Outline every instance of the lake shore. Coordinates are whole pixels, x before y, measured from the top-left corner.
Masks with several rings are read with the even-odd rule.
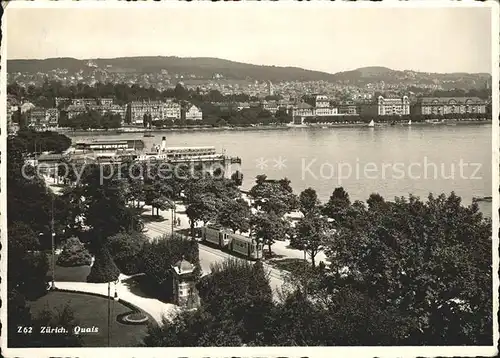
[[[152,129],[127,127],[119,129],[105,130],[71,130],[60,128],[54,130],[62,134],[68,134],[74,136],[103,135],[111,135],[135,133],[148,133],[185,132],[202,132],[233,131],[251,131],[274,130],[289,130],[293,128],[313,128],[317,129],[367,127],[367,123],[330,123],[320,124],[316,123],[314,124],[292,125],[260,126],[246,127],[190,127],[156,128]],[[453,121],[448,121],[435,123],[423,122],[414,122],[410,126],[446,126],[483,125],[492,124],[492,120],[467,120]],[[374,127],[409,126],[405,123],[399,123],[392,125],[389,123],[376,123]]]

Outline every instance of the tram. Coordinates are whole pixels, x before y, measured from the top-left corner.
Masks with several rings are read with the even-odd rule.
[[[261,243],[258,243],[256,239],[233,233],[224,228],[215,226],[206,226],[202,228],[202,240],[214,244],[220,249],[239,254],[251,260],[257,260],[263,258],[263,248]]]

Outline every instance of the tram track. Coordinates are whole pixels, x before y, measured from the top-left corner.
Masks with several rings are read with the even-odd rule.
[[[245,258],[230,254],[215,248],[213,248],[202,243],[198,242],[199,250],[206,252],[224,259],[233,258],[243,260],[249,262],[255,262]],[[170,234],[170,230],[168,231],[165,230],[165,224],[150,222],[145,225],[145,227],[148,231],[152,231],[159,234],[158,236],[146,235],[150,237],[152,241],[154,238],[162,236],[166,234]],[[269,275],[275,279],[282,281],[283,279],[283,273],[279,270],[272,267],[268,264],[263,262],[263,266],[269,273]]]

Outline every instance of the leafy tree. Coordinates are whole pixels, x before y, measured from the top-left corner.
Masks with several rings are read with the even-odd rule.
[[[425,203],[416,197],[399,198],[391,204],[389,210],[380,206],[361,213],[362,219],[358,219],[359,225],[339,230],[335,239],[328,242],[326,253],[330,256],[332,272],[342,272],[371,298],[378,298],[385,308],[397,309],[402,315],[401,326],[408,327],[406,344],[490,344],[492,315],[491,308],[491,221],[483,217],[476,204],[466,207],[462,206],[460,198],[451,192],[451,195],[430,196]]]
[[[349,208],[351,204],[348,193],[341,187],[337,187],[333,192],[329,200],[325,205],[323,210],[324,214],[333,219],[340,226],[345,218],[347,209]]]
[[[87,278],[87,282],[94,283],[102,283],[113,282],[117,280],[119,276],[120,272],[113,260],[111,256],[106,248],[101,248],[95,257],[95,261]]]
[[[254,344],[263,343],[267,340],[266,321],[272,308],[272,295],[268,275],[264,272],[262,264],[258,263],[254,265],[242,260],[229,259],[220,263],[213,264],[211,268],[211,274],[203,277],[197,285],[201,300],[202,308],[222,322],[226,321],[233,322],[242,341]]]
[[[9,290],[15,290],[29,299],[35,299],[45,294],[48,287],[46,275],[49,267],[47,256],[43,253],[38,251],[39,245],[37,235],[25,224],[21,222],[15,222],[8,226],[8,250],[9,255],[8,262],[8,279],[7,281]]]
[[[127,233],[123,232],[114,235],[107,240],[106,247],[120,271],[127,275],[138,274],[142,268],[142,250],[148,239],[141,233],[137,232]]]
[[[235,171],[231,176],[231,180],[233,180],[236,186],[241,186],[243,182],[243,174],[239,171]]]
[[[84,204],[84,212],[85,224],[91,228],[94,234],[93,248],[98,249],[101,245],[105,243],[106,238],[124,230],[129,230],[133,223],[137,221],[132,211],[127,207],[126,188],[126,181],[118,176],[118,171],[115,171],[113,167],[106,166],[102,167],[96,166],[89,166],[87,171],[82,175],[82,185],[79,189],[85,199]]]
[[[77,266],[90,265],[92,258],[88,251],[80,241],[78,238],[69,238],[66,242],[61,253],[57,259],[57,265],[61,266],[70,267]]]
[[[299,245],[305,250],[311,259],[312,265],[315,268],[315,258],[320,251],[322,251],[329,229],[327,220],[318,214],[313,212],[308,214],[298,222],[297,228]]]
[[[31,130],[20,130],[12,140],[20,143],[23,150],[23,152],[31,153],[45,151],[61,153],[70,147],[71,143],[71,139],[65,135],[49,131],[42,132]]]
[[[290,212],[298,208],[299,204],[298,199],[291,188],[289,180],[285,178],[277,181],[270,180],[269,181],[265,175],[260,175],[256,177],[256,184],[250,189],[249,193],[254,202],[254,207],[259,210],[266,212],[274,212],[280,216]]]
[[[188,217],[190,222],[191,232],[192,237],[194,237],[194,230],[195,226],[198,221],[202,221],[205,226],[209,221],[210,221],[216,218],[218,210],[218,201],[216,197],[212,193],[208,193],[204,195],[199,195],[191,199],[192,201],[188,205],[186,209],[186,214]]]
[[[305,215],[309,213],[318,209],[321,204],[318,198],[317,194],[315,190],[311,188],[306,189],[300,193],[299,197],[300,207],[300,211]]]
[[[250,219],[252,214],[249,205],[244,199],[240,198],[235,201],[233,200],[228,201],[219,212],[217,216],[217,223],[224,227],[229,228],[235,232],[247,232],[250,228]]]
[[[201,274],[201,267],[199,263],[199,255],[198,246],[196,242],[175,235],[174,237],[169,239],[163,238],[151,243],[146,243],[143,247],[142,253],[140,255],[142,262],[142,266],[146,281],[146,287],[151,295],[162,299],[171,300],[173,296],[172,275],[172,265],[183,258],[191,263],[195,266],[195,274],[198,278]]]
[[[377,210],[381,209],[388,208],[389,205],[381,195],[377,193],[371,193],[367,202],[368,206],[370,210]]]
[[[153,347],[227,347],[241,346],[243,344],[241,339],[238,334],[238,328],[233,321],[227,320],[222,321],[202,309],[194,311],[186,311],[176,316],[171,322],[164,318],[162,326],[149,326],[148,333],[143,342],[144,346]]]
[[[286,219],[280,216],[273,212],[268,213],[258,213],[252,217],[252,231],[258,241],[268,246],[268,251],[270,256],[272,256],[272,251],[271,247],[275,240],[283,240],[285,237],[290,227],[290,222]]]

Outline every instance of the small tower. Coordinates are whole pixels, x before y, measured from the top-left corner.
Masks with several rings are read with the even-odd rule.
[[[177,262],[172,266],[173,274],[173,291],[174,303],[181,306],[192,308],[198,304],[198,297],[195,285],[196,278],[194,272],[194,265],[183,258]]]

